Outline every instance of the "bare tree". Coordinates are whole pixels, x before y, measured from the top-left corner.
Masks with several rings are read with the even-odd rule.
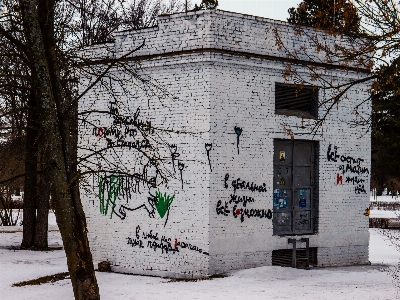
[[[95,82],[100,82],[111,68],[124,61],[124,57],[111,60],[107,66],[96,67],[89,59],[79,59],[78,52],[85,46],[92,43],[108,41],[115,30],[132,28],[131,23],[126,22],[121,26],[104,26],[101,22],[105,20],[111,25],[118,20],[117,13],[121,12],[121,18],[126,16],[126,11],[134,9],[134,5],[129,7],[119,2],[110,1],[108,6],[101,8],[110,13],[108,18],[106,13],[95,14],[93,10],[89,15],[85,2],[42,0],[36,2],[27,0],[15,1],[10,0],[11,5],[0,18],[0,36],[9,44],[19,49],[29,71],[27,107],[32,114],[36,113],[38,117],[32,117],[32,121],[37,121],[39,133],[31,134],[38,146],[32,151],[38,156],[36,174],[40,173],[40,185],[49,181],[50,188],[57,221],[62,236],[72,283],[76,299],[100,299],[87,237],[85,217],[80,198],[79,185],[80,174],[77,169],[76,141],[77,137],[77,104],[82,95],[77,95],[75,86],[79,72],[85,72],[96,78]],[[145,79],[141,81],[147,83],[150,88],[161,88]],[[31,123],[28,115],[29,128],[36,129],[35,122]],[[172,10],[176,7],[183,7],[182,2],[180,6],[164,6]],[[56,9],[56,4],[70,9]],[[10,30],[10,25],[17,25],[15,30]],[[135,125],[140,129],[147,130],[140,124]],[[35,228],[47,228],[36,223]],[[171,1],[174,5],[178,5],[180,1]],[[21,38],[16,38],[16,33],[21,34]],[[152,1],[141,1],[138,3],[149,3]],[[49,208],[43,205],[43,211]],[[131,76],[138,76],[132,71]],[[122,5],[117,8],[113,5]]]
[[[1,6],[3,13],[0,24],[0,37],[1,45],[0,50],[7,63],[3,65],[3,74],[0,79],[4,82],[1,97],[11,105],[7,105],[8,110],[2,109],[4,124],[1,128],[3,132],[18,133],[26,138],[26,147],[25,172],[20,174],[24,179],[25,190],[24,229],[23,239],[21,247],[26,248],[47,249],[47,214],[49,203],[49,182],[46,182],[45,175],[41,170],[41,155],[42,150],[40,132],[38,121],[37,93],[32,84],[32,67],[26,56],[26,49],[19,4],[18,0],[5,0]],[[135,29],[156,25],[157,15],[163,13],[171,13],[182,10],[184,6],[183,1],[173,0],[168,1],[154,0],[131,1],[127,3],[113,0],[103,1],[94,1],[76,0],[74,1],[57,1],[54,33],[57,43],[57,54],[63,86],[69,86],[64,90],[65,100],[65,106],[70,117],[69,129],[75,145],[77,138],[77,99],[76,91],[77,71],[83,63],[77,60],[77,53],[84,47],[92,44],[106,42],[112,39],[112,35],[116,30]],[[76,156],[76,149],[70,152]]]
[[[59,66],[57,56],[57,48],[54,31],[55,1],[40,1],[36,2],[21,0],[21,13],[26,41],[27,55],[30,61],[35,62],[32,69],[33,84],[36,86],[38,94],[37,100],[42,116],[46,116],[41,123],[41,131],[43,138],[44,151],[45,171],[52,179],[52,197],[55,209],[57,221],[62,236],[75,297],[77,299],[99,299],[100,297],[88,242],[86,235],[86,224],[84,214],[79,196],[79,187],[73,173],[71,171],[71,167],[74,163],[71,159],[71,146],[68,121],[64,119],[65,111]]]
[[[338,13],[340,7],[331,4],[323,6],[320,2],[310,0],[313,4],[318,5],[320,9],[316,11],[311,11],[310,7],[300,4],[296,11],[293,7],[288,11],[291,15],[290,22],[312,26],[326,31],[332,34],[336,42],[329,47],[327,43],[298,24],[296,28],[296,34],[307,38],[313,46],[311,49],[303,49],[298,51],[289,50],[281,38],[280,34],[276,31],[276,38],[278,45],[282,47],[294,62],[302,55],[309,55],[312,50],[323,54],[321,60],[312,59],[312,62],[325,63],[334,63],[349,71],[364,71],[364,76],[358,79],[340,83],[329,80],[323,71],[311,65],[305,66],[312,74],[313,81],[307,80],[296,70],[295,64],[288,65],[286,71],[287,79],[294,80],[302,84],[310,84],[319,86],[323,90],[330,92],[332,96],[320,105],[327,107],[326,114],[320,118],[321,123],[332,109],[342,101],[346,101],[346,92],[360,83],[367,82],[370,86],[370,97],[364,101],[372,101],[373,112],[371,117],[362,116],[358,109],[363,103],[356,104],[353,112],[358,118],[358,122],[349,125],[366,124],[372,124],[372,177],[373,183],[378,189],[379,194],[385,186],[389,187],[390,182],[400,178],[398,170],[399,162],[397,155],[400,143],[397,135],[400,116],[398,107],[400,90],[399,69],[400,55],[399,51],[400,23],[398,1],[390,0],[353,0],[355,12],[351,14],[343,10],[343,15],[334,14],[334,7]],[[332,29],[333,24],[343,24],[343,30]],[[350,31],[346,30],[346,22],[353,29]],[[337,1],[336,4],[346,4],[345,1]],[[353,28],[352,23],[358,26]],[[326,18],[320,17],[326,14]]]

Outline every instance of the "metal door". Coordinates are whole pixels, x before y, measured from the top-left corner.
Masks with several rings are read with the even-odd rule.
[[[313,233],[312,215],[313,187],[314,157],[314,143],[311,141],[300,141],[274,140],[274,178],[273,186],[274,190],[273,201],[273,231],[274,235],[301,234],[308,234]]]

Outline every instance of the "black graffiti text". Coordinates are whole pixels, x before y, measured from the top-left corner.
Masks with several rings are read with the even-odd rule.
[[[144,248],[142,240],[134,239],[133,239],[129,237],[127,238],[128,240],[127,244],[132,246],[133,247],[138,246],[136,247],[143,248]]]
[[[345,162],[353,164],[361,164],[359,163],[364,162],[364,159],[359,158],[355,159],[353,157],[349,156],[346,156],[342,155],[341,154],[340,159],[341,162]]]
[[[237,178],[237,179],[232,181],[232,186],[234,189],[234,193],[236,193],[236,191],[241,189],[246,190],[261,192],[266,192],[267,190],[266,184],[264,182],[262,185],[258,185],[252,182],[251,183],[240,179],[241,178]]]
[[[339,170],[343,170],[342,171],[344,175],[347,171],[348,172],[356,174],[369,174],[369,169],[365,167],[363,167],[359,165],[353,165],[349,163],[346,165],[341,165],[339,166]]]
[[[332,161],[337,162],[337,159],[341,156],[337,154],[337,148],[338,150],[337,146],[334,146],[334,150],[332,152],[332,146],[333,145],[329,144],[327,152],[327,157],[328,161]]]
[[[157,249],[161,249],[161,252],[167,254],[170,252],[173,253],[179,252],[179,249],[177,248],[173,248],[171,244],[172,243],[166,243],[162,241],[158,242],[155,240],[151,241],[148,241],[147,246],[148,248],[152,248],[155,252]]]
[[[366,191],[364,185],[360,184],[358,184],[355,188],[355,193],[358,194],[366,194]]]
[[[235,194],[231,194],[229,203],[240,204],[238,203],[243,203],[243,206],[246,207],[247,203],[251,203],[256,201],[255,200],[253,197],[245,196],[239,196]]]
[[[112,101],[108,103],[110,104],[109,108],[109,111],[110,115],[119,115],[118,106],[117,108],[117,103],[114,101],[113,103]]]
[[[136,233],[135,234],[137,239],[141,238],[140,237],[140,228],[139,224],[136,228]]]
[[[147,240],[146,247],[155,250],[153,251],[161,250],[161,253],[166,254],[170,254],[170,253],[174,254],[180,251],[179,248],[186,249],[200,253],[205,255],[209,255],[209,253],[204,251],[199,247],[187,242],[179,241],[176,237],[174,240],[174,244],[171,243],[172,239],[167,237],[163,235],[159,239],[159,234],[151,230],[149,232],[141,231],[140,225],[137,225],[135,233],[135,238],[127,237],[128,242],[127,244],[133,247],[145,248],[143,240]]]
[[[148,140],[144,140],[128,141],[122,139],[118,139],[113,145],[113,146],[122,147],[126,147],[130,149],[128,150],[135,149],[139,149],[137,150],[149,148],[150,146]]]
[[[218,215],[222,214],[226,216],[228,216],[230,212],[230,210],[228,208],[228,204],[225,200],[225,205],[222,205],[222,201],[220,200],[218,200],[217,204],[216,211]]]
[[[240,214],[240,218],[241,222],[244,222],[245,217],[250,218],[254,217],[262,219],[263,218],[272,219],[272,211],[269,209],[255,209],[241,208],[237,208],[236,204],[233,208],[232,213],[233,211],[233,215],[236,219]]]
[[[359,158],[355,158],[351,156],[341,155],[338,152],[338,147],[334,145],[332,149],[332,144],[329,144],[327,152],[327,160],[339,163],[338,169],[340,170],[344,177],[346,174],[346,178],[345,182],[350,184],[355,185],[355,193],[358,194],[363,193],[367,193],[363,184],[366,180],[361,176],[367,176],[371,173],[367,167],[361,166],[365,159]],[[337,184],[342,183],[342,177],[340,174],[336,174],[336,180]],[[358,176],[353,176],[350,174],[355,174]]]
[[[171,243],[171,238],[167,238],[163,235],[161,238],[161,242],[167,243]],[[176,248],[176,246],[173,247]]]
[[[175,247],[177,248],[178,246],[182,248],[186,248],[190,250],[198,252],[202,254],[209,255],[209,253],[204,251],[200,248],[196,246],[189,243],[184,242],[182,241],[178,241],[176,238],[175,241]]]
[[[148,239],[159,240],[158,235],[158,233],[153,234],[153,230],[149,230],[151,231],[147,233],[146,232],[142,232],[142,236],[144,239]]]
[[[224,180],[224,185],[225,189],[228,189],[229,185],[228,182],[229,178],[229,174],[226,174]]]
[[[128,137],[132,138],[136,137],[138,133],[137,129],[126,126],[124,130],[118,128],[111,126],[113,127],[93,127],[92,131],[92,135],[99,137],[103,137],[106,138],[110,137],[114,137],[118,139],[124,139]]]
[[[139,119],[140,112],[140,108],[137,108],[137,109],[133,116],[126,116],[120,115],[118,109],[115,105],[116,105],[116,102],[110,102],[110,114],[113,118],[113,124],[120,125],[118,124],[127,125],[133,125],[138,128],[145,132],[152,134],[154,134],[154,129],[152,126],[151,121],[146,121]]]
[[[356,176],[352,176],[354,177],[347,176],[345,182],[347,183],[358,184],[363,183],[367,180],[358,177]]]

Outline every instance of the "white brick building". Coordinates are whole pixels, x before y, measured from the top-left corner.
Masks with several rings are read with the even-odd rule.
[[[284,50],[276,45],[276,33],[285,44],[296,49],[306,46],[309,55],[300,53],[295,67],[304,79],[310,80],[309,70],[302,65],[325,59],[322,53],[315,52],[304,35],[296,35],[293,26],[283,22],[216,10],[161,16],[157,27],[115,34],[115,42],[91,47],[86,54],[103,59],[125,56],[126,66],[113,67],[81,100],[80,147],[81,171],[94,171],[83,183],[81,191],[88,224],[88,233],[95,262],[109,260],[114,271],[176,277],[202,277],[231,270],[272,264],[279,261],[292,246],[287,239],[309,238],[313,263],[322,266],[358,264],[368,263],[368,218],[362,215],[369,204],[370,134],[368,125],[352,126],[353,122],[370,115],[371,105],[367,100],[354,114],[354,107],[368,97],[365,86],[358,85],[348,91],[343,101],[333,109],[314,134],[310,133],[318,118],[323,116],[328,105],[320,105],[330,97],[322,88],[305,87],[295,100],[296,87],[282,78],[289,61]],[[340,62],[315,64],[316,68],[328,70],[326,78],[343,82],[364,76],[351,69],[346,70]],[[95,79],[82,79],[81,91]],[[334,38],[319,33],[330,45]],[[144,43],[136,52],[129,53]]]

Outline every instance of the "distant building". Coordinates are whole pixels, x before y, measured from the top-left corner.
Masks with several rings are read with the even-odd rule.
[[[369,206],[370,142],[369,124],[352,126],[361,116],[367,119],[371,111],[371,101],[365,101],[354,114],[354,106],[368,98],[367,85],[359,85],[347,91],[346,96],[329,114],[315,132],[311,133],[319,118],[325,114],[330,91],[307,85],[301,89],[288,79],[282,78],[290,62],[304,78],[312,82],[307,63],[327,72],[327,78],[342,82],[365,76],[354,68],[347,68],[340,62],[326,63],[322,53],[317,52],[304,35],[298,35],[289,23],[217,10],[210,10],[161,16],[157,27],[116,33],[114,42],[91,47],[86,54],[103,60],[99,68],[107,67],[107,58],[123,57],[127,65],[115,67],[90,90],[80,102],[81,117],[79,142],[82,172],[93,171],[94,175],[82,183],[81,194],[87,218],[89,239],[95,262],[109,261],[113,271],[174,277],[202,277],[231,270],[276,264],[291,265],[293,258],[293,240],[297,240],[296,248],[306,248],[305,238],[309,243],[309,263],[321,266],[368,264],[369,230],[365,209]],[[287,58],[285,51],[277,46],[275,34],[279,36],[284,44],[295,49],[306,49],[308,55],[300,53],[296,64]],[[308,28],[304,31],[325,38],[327,45],[333,45],[334,38]],[[81,83],[82,91],[95,78],[86,78]],[[145,42],[143,46],[132,54],[128,53]],[[298,250],[297,258],[305,254],[305,250]]]

